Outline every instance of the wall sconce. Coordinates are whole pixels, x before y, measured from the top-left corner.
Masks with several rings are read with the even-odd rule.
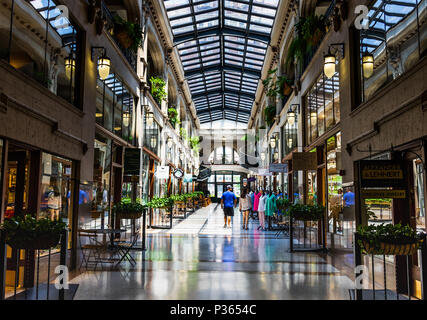
[[[362,56],[362,62],[363,72],[363,76],[368,79],[369,78],[372,76],[374,69],[374,56],[370,53],[367,51],[366,50]]]
[[[293,112],[289,112],[287,116],[288,122],[289,125],[292,126],[295,124],[296,115],[295,112],[291,111]]]
[[[290,138],[288,140],[288,148],[292,148],[293,144],[293,140],[294,139]]]
[[[328,55],[327,53],[324,57],[324,72],[327,78],[331,78],[335,75],[336,71],[336,56],[339,52],[342,60],[344,57],[344,43],[336,43],[330,45],[328,51]]]
[[[183,161],[185,156],[184,152],[181,150],[180,149],[180,153],[179,157],[181,161]]]
[[[152,136],[150,140],[150,144],[153,149],[157,147],[157,138],[156,136]]]
[[[317,114],[316,112],[312,112],[311,114],[310,112],[310,121],[312,125],[316,125],[317,121]]]
[[[265,161],[266,156],[265,152],[262,152],[260,156],[261,156],[261,160],[264,161]]]
[[[151,127],[153,125],[154,121],[154,113],[150,111],[147,111],[146,116],[146,122],[149,127]]]
[[[93,62],[97,56],[98,57],[97,62],[98,73],[101,80],[103,80],[107,79],[110,74],[111,64],[111,59],[106,55],[107,51],[104,47],[92,47],[91,52],[91,57]]]
[[[170,149],[173,145],[173,139],[170,137],[168,137],[167,141],[167,145]]]
[[[130,123],[130,113],[126,112],[123,115],[123,125],[126,127],[128,127]]]
[[[272,136],[270,139],[270,145],[272,149],[276,148],[276,137]]]
[[[279,153],[277,150],[273,155],[274,160],[278,160],[279,158]]]
[[[69,79],[70,79],[72,75],[75,70],[76,62],[72,55],[71,55],[64,59],[64,61],[66,77]]]

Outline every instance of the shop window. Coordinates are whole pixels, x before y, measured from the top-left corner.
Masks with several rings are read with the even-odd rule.
[[[103,81],[98,78],[97,83],[96,117],[97,123],[132,144],[134,140],[133,120],[134,106],[134,96],[130,91],[123,83],[116,74],[112,73],[108,78]]]
[[[341,133],[339,133],[327,140],[327,170],[328,192],[328,209],[329,231],[330,232],[342,234],[343,230],[343,226],[342,222],[343,218],[343,201],[342,178],[339,171],[341,167]]]
[[[93,221],[106,222],[110,211],[110,196],[111,192],[110,188],[111,174],[111,153],[112,144],[111,140],[96,134],[94,144],[94,169],[92,193],[93,201],[91,204],[90,216]],[[80,205],[84,204],[84,196],[80,201]],[[85,189],[82,190],[86,193]]]
[[[74,184],[73,177],[73,170],[72,161],[49,154],[43,152],[42,157],[41,197],[39,218],[48,218],[54,220],[61,220],[67,224],[71,228],[72,224],[73,206],[73,188]]]
[[[56,0],[33,1],[13,0],[5,0],[0,8],[0,18],[3,23],[3,29],[0,33],[0,58],[5,59],[16,69],[21,71],[34,79],[46,87],[52,92],[78,107],[79,100],[79,83],[81,64],[81,32],[71,17],[62,14]]]
[[[330,80],[322,73],[309,91],[305,98],[305,104],[307,112],[307,116],[306,120],[307,124],[307,129],[306,133],[308,144],[312,143],[316,139],[324,134],[331,128],[340,122],[340,105],[339,82],[340,80],[338,71]]]
[[[425,203],[424,176],[424,167],[422,161],[419,159],[415,159],[413,162],[414,187],[415,205],[415,214],[417,230],[421,232],[425,232],[426,228],[426,223],[425,219],[426,213]]]
[[[427,9],[426,0],[407,0],[399,2],[391,2],[383,0],[377,0],[370,7],[369,16],[369,29],[353,30],[356,36],[354,40],[358,49],[355,53],[358,71],[354,73],[358,76],[356,82],[360,84],[359,96],[357,105],[368,100],[380,89],[407,71],[425,55],[427,44],[427,27],[424,19]]]

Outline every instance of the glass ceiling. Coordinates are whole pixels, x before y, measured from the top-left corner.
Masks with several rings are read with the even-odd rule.
[[[370,9],[368,16],[370,21],[369,25],[369,29],[362,31],[362,36],[361,44],[363,49],[371,53],[379,48],[383,51],[384,42],[387,40],[389,31],[393,30],[400,23],[409,16],[411,16],[408,20],[417,19],[416,12],[417,5],[425,9],[426,1],[424,0],[401,0],[397,1],[389,0],[377,0]],[[396,30],[396,32],[400,32],[403,30]]]
[[[223,119],[248,123],[266,53],[270,40],[271,31],[276,15],[278,0],[164,0],[174,37],[174,42],[179,52],[198,115],[201,123],[211,122]]]

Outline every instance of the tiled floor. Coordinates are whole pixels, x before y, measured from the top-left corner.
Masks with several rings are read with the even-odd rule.
[[[133,252],[138,263],[135,268],[125,264],[118,271],[87,271],[70,281],[80,284],[75,299],[211,299],[220,300],[233,299],[349,299],[348,289],[353,288],[352,281],[327,262],[326,257],[313,253],[288,253],[289,240],[282,237],[277,239],[274,232],[257,232],[257,224],[252,223],[248,231],[240,229],[240,213],[236,212],[233,228],[223,228],[224,222],[221,209],[215,205],[198,211],[170,230],[156,230],[148,235],[147,252]]]

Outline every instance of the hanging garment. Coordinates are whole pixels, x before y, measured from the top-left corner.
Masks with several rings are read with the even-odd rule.
[[[267,195],[262,195],[262,193],[259,199],[258,208],[257,212],[258,210],[258,212],[263,211],[264,213],[266,205],[266,201],[268,197]]]
[[[251,210],[252,210],[254,206],[254,202],[255,194],[251,191],[249,195],[251,200]]]
[[[259,191],[258,193],[255,194],[254,199],[253,211],[260,211],[259,208],[259,202],[262,195]]]
[[[272,216],[276,213],[277,209],[276,200],[276,196],[273,194],[269,196],[266,202],[266,207],[265,214],[267,217]]]

